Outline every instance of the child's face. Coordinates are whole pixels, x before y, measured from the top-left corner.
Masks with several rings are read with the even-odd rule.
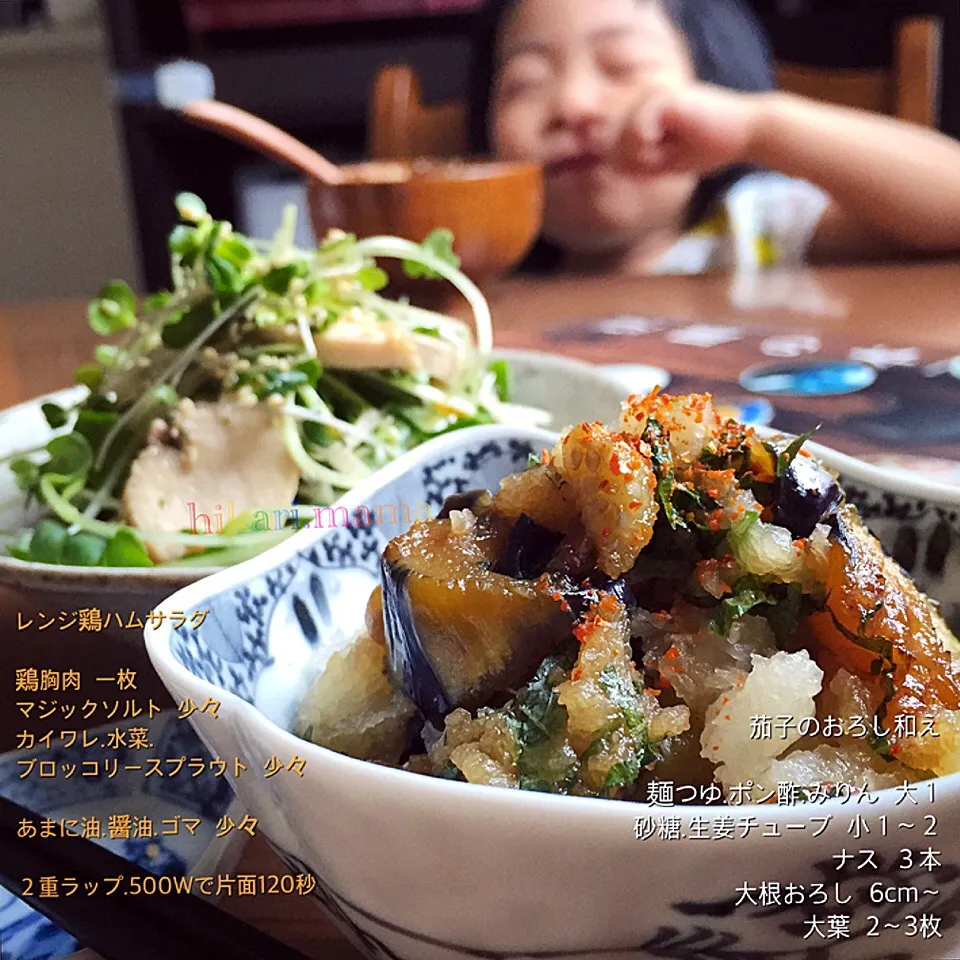
[[[692,175],[639,177],[615,168],[612,152],[633,109],[653,85],[693,82],[694,73],[684,41],[656,0],[522,0],[504,25],[498,48],[499,61],[491,112],[491,131],[495,152],[504,159],[531,159],[545,163],[547,198],[544,235],[567,250],[587,254],[613,252],[676,225],[683,217],[697,181]]]

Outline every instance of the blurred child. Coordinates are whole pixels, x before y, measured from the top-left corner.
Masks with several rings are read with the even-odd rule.
[[[643,273],[700,273],[708,270],[933,254],[960,250],[960,144],[940,133],[863,111],[836,107],[775,91],[770,53],[761,28],[740,0],[490,0],[478,48],[471,122],[474,149],[506,159],[536,160],[545,164],[546,208],[540,265],[576,271]]]

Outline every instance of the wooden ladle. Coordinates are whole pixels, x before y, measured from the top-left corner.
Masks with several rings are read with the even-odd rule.
[[[195,125],[223,135],[251,147],[259,152],[291,166],[313,179],[332,185],[339,185],[345,182],[346,178],[342,170],[321,154],[272,124],[239,108],[214,100],[196,100],[179,107],[178,112],[183,118]]]

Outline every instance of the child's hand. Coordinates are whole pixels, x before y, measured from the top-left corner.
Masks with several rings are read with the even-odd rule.
[[[747,94],[705,84],[659,87],[650,91],[636,107],[621,136],[619,151],[621,161],[628,169],[644,174],[687,172],[709,172],[729,165],[748,161],[760,118],[761,99],[756,94]]]

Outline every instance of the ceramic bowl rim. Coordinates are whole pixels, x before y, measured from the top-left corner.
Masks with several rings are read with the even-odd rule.
[[[200,702],[208,697],[220,700],[223,707],[237,712],[234,727],[250,724],[257,737],[293,749],[327,767],[329,774],[368,778],[371,790],[383,787],[386,797],[397,790],[418,791],[426,798],[448,803],[456,796],[459,803],[499,804],[498,811],[525,804],[546,814],[552,811],[582,811],[583,817],[611,818],[624,816],[623,811],[650,810],[649,802],[561,796],[518,790],[492,790],[489,786],[449,781],[384,766],[346,756],[296,736],[263,714],[256,706],[233,693],[194,674],[173,657],[170,647],[172,628],[166,616],[157,627],[147,626],[144,632],[147,653],[165,686],[171,679],[177,686],[194,690],[193,699]],[[333,528],[319,530],[307,528],[286,541],[249,560],[185,587],[159,605],[158,610],[190,609],[204,599],[245,582],[279,565],[300,551],[307,540],[317,542]],[[480,440],[505,436],[550,446],[558,434],[535,429],[520,430],[502,426],[480,426],[435,439],[406,454],[356,488],[340,502],[347,507],[369,500],[370,493],[397,479],[420,460],[461,443],[468,434]],[[762,811],[779,822],[792,816],[793,807],[752,804],[737,804],[737,810]],[[683,809],[691,815],[713,818],[729,815],[729,807],[685,804]],[[960,772],[933,779],[960,797]],[[880,798],[894,795],[895,787],[870,792]],[[831,809],[846,802],[838,798],[817,806]],[[757,430],[761,435],[776,436],[779,431]]]
[[[319,191],[328,191],[398,188],[414,184],[456,184],[500,184],[517,180],[543,180],[543,165],[537,162],[492,160],[478,156],[449,158],[437,156],[424,155],[412,158],[369,160],[344,165],[340,168],[347,174],[381,166],[403,166],[408,174],[401,180],[375,179],[345,180],[341,183],[330,184],[317,180],[311,180],[311,187]],[[417,170],[417,163],[424,165],[421,169]]]

